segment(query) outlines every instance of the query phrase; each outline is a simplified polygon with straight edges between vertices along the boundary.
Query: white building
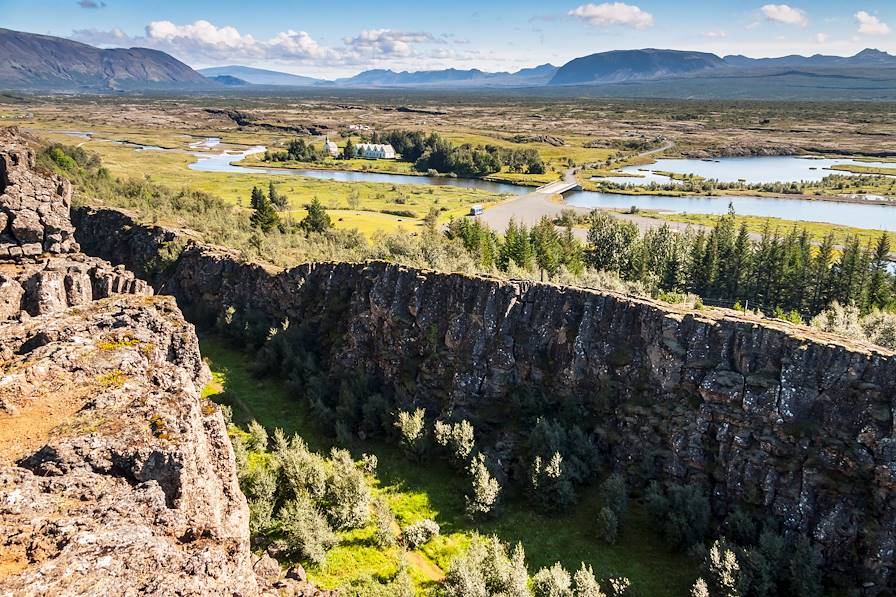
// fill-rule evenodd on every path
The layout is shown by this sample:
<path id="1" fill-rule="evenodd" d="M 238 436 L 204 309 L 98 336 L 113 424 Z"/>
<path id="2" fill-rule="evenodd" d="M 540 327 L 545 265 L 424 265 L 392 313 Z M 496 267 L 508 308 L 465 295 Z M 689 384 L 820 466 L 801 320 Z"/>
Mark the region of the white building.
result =
<path id="1" fill-rule="evenodd" d="M 335 142 L 332 141 L 331 142 L 328 137 L 325 138 L 324 151 L 332 157 L 337 157 L 340 152 L 339 148 Z"/>
<path id="2" fill-rule="evenodd" d="M 393 147 L 389 144 L 379 144 L 361 143 L 355 146 L 355 155 L 367 159 L 395 159 L 396 155 Z"/>

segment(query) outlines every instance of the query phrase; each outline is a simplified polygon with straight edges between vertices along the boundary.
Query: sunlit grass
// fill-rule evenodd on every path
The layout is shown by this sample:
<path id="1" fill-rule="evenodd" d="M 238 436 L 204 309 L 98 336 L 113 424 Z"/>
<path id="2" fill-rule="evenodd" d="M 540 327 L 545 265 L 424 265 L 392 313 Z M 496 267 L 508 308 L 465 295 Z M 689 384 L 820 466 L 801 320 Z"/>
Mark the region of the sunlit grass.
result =
<path id="1" fill-rule="evenodd" d="M 401 527 L 431 517 L 441 526 L 441 534 L 407 557 L 410 575 L 421 594 L 431 594 L 436 585 L 432 578 L 448 569 L 452 559 L 468 545 L 473 533 L 495 534 L 507 543 L 523 542 L 531 572 L 560 560 L 571 571 L 584 562 L 591 564 L 601 577 L 628 576 L 638 594 L 660 597 L 686 594 L 696 575 L 696 564 L 664 547 L 659 537 L 651 531 L 642 507 L 633 503 L 618 544 L 610 547 L 599 539 L 595 521 L 601 505 L 593 488 L 583 492 L 579 504 L 563 515 L 550 516 L 537 513 L 520 496 L 509 494 L 498 519 L 476 524 L 464 515 L 465 478 L 442 461 L 430 458 L 419 464 L 409 462 L 398 448 L 379 442 L 364 442 L 349 447 L 357 459 L 365 452 L 377 455 L 379 464 L 374 486 L 388 501 Z M 335 444 L 331 436 L 315 424 L 304 397 L 295 395 L 278 378 L 253 378 L 247 356 L 215 336 L 202 338 L 202 352 L 208 359 L 217 387 L 207 392 L 216 400 L 231 405 L 235 422 L 243 426 L 254 418 L 269 429 L 280 427 L 289 434 L 299 433 L 314 451 L 327 451 Z M 399 567 L 401 555 L 397 547 L 384 552 L 371 545 L 372 526 L 340 534 L 340 544 L 332 550 L 323 567 L 307 566 L 310 577 L 324 587 L 335 587 L 368 575 L 388 580 Z"/>

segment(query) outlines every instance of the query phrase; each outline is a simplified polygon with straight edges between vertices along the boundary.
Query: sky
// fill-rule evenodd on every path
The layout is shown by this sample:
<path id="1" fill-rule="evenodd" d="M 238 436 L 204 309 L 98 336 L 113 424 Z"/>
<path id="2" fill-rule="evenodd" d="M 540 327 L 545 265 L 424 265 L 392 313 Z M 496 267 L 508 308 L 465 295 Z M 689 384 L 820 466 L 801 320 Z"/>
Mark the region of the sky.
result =
<path id="1" fill-rule="evenodd" d="M 791 54 L 851 55 L 869 46 L 896 54 L 896 0 L 803 0 L 783 5 L 744 0 L 628 0 L 617 2 L 593 2 L 546 0 L 359 1 L 249 0 L 0 0 L 0 27 L 64 37 L 103 47 L 150 47 L 165 51 L 195 68 L 239 64 L 325 78 L 349 76 L 370 68 L 413 70 L 448 68 L 512 71 L 549 62 L 559 66 L 573 58 L 601 51 L 655 47 L 763 57 Z"/>

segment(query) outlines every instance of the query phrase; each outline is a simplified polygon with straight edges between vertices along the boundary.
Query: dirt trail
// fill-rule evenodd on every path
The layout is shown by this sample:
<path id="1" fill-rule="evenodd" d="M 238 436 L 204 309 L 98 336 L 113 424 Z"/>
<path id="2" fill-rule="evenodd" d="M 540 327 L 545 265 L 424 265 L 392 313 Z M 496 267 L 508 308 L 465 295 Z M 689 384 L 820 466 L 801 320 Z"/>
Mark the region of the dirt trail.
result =
<path id="1" fill-rule="evenodd" d="M 433 581 L 440 582 L 445 578 L 445 573 L 438 566 L 422 555 L 414 551 L 408 551 L 406 555 L 408 563 L 417 568 L 429 579 Z"/>

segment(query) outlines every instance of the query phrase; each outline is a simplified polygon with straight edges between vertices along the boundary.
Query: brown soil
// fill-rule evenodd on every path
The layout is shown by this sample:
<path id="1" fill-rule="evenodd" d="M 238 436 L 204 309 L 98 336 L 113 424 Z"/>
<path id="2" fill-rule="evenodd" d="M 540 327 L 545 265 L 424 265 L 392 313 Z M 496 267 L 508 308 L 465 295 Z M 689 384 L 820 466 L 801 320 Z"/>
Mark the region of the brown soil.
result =
<path id="1" fill-rule="evenodd" d="M 0 402 L 13 403 L 15 410 L 14 414 L 0 414 L 0 465 L 13 463 L 18 459 L 40 448 L 47 442 L 52 430 L 76 413 L 87 401 L 89 392 L 87 388 L 81 387 L 75 390 L 70 382 L 53 384 L 49 390 L 27 396 L 25 400 L 20 397 L 5 395 L 0 389 Z"/>

